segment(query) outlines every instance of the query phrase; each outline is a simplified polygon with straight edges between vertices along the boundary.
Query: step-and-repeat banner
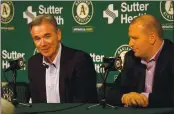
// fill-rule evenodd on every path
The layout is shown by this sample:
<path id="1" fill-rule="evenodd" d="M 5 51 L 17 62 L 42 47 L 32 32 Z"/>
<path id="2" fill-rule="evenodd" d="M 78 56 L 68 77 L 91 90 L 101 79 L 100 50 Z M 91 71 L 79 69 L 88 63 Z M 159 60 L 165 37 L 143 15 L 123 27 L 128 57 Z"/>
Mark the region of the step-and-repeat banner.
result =
<path id="1" fill-rule="evenodd" d="M 130 22 L 136 17 L 145 14 L 151 14 L 157 17 L 160 21 L 164 30 L 164 38 L 174 41 L 174 23 L 174 2 L 172 1 L 106 1 L 9 1 L 3 0 L 5 1 L 1 1 L 1 72 L 1 80 L 5 81 L 4 74 L 9 79 L 13 76 L 11 71 L 4 73 L 3 74 L 3 70 L 9 67 L 9 60 L 13 60 L 20 57 L 24 57 L 26 61 L 26 65 L 28 59 L 37 52 L 33 43 L 29 30 L 28 25 L 31 21 L 33 17 L 42 14 L 53 14 L 58 24 L 62 31 L 62 43 L 67 46 L 73 48 L 82 50 L 90 54 L 92 58 L 94 63 L 95 69 L 98 75 L 98 81 L 101 81 L 99 73 L 103 74 L 104 70 L 99 68 L 103 61 L 103 57 L 114 56 L 121 56 L 122 59 L 124 59 L 124 54 L 131 49 L 128 45 L 129 38 L 128 35 L 128 27 Z M 22 69 L 17 71 L 17 81 L 23 81 L 28 82 L 27 73 L 27 64 L 26 67 Z M 109 74 L 108 78 L 108 82 L 113 82 L 117 76 L 120 71 L 114 71 Z"/>

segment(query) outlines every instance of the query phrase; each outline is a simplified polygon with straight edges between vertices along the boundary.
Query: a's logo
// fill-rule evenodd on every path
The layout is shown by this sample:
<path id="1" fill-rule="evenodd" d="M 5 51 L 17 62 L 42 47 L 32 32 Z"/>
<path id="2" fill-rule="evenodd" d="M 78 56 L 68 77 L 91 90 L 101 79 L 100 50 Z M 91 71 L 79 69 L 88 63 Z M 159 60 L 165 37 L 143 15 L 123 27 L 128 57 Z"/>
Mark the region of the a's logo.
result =
<path id="1" fill-rule="evenodd" d="M 118 10 L 114 10 L 114 6 L 115 5 L 111 4 L 107 6 L 109 7 L 107 9 L 103 11 L 103 16 L 104 18 L 108 18 L 108 24 L 112 24 L 114 21 L 117 16 L 118 18 Z"/>
<path id="2" fill-rule="evenodd" d="M 174 1 L 161 1 L 160 4 L 160 10 L 161 14 L 165 20 L 166 19 L 168 21 L 174 21 Z"/>
<path id="3" fill-rule="evenodd" d="M 75 1 L 72 8 L 72 14 L 74 19 L 77 23 L 81 25 L 85 25 L 85 24 L 89 23 L 93 16 L 94 8 L 93 10 L 93 5 L 91 1 Z"/>
<path id="4" fill-rule="evenodd" d="M 27 10 L 24 12 L 23 13 L 23 18 L 26 18 L 27 19 L 27 23 L 30 23 L 35 16 L 36 18 L 36 12 L 33 12 L 32 10 L 32 6 L 28 6 Z"/>
<path id="5" fill-rule="evenodd" d="M 125 44 L 126 45 L 120 45 L 122 46 L 118 47 L 114 55 L 115 56 L 120 56 L 122 61 L 122 67 L 124 63 L 124 57 L 126 53 L 130 50 L 131 50 L 131 47 L 129 45 Z"/>
<path id="6" fill-rule="evenodd" d="M 6 24 L 7 24 L 12 21 L 12 20 L 14 16 L 14 6 L 12 2 L 13 1 L 1 1 L 1 23 Z"/>

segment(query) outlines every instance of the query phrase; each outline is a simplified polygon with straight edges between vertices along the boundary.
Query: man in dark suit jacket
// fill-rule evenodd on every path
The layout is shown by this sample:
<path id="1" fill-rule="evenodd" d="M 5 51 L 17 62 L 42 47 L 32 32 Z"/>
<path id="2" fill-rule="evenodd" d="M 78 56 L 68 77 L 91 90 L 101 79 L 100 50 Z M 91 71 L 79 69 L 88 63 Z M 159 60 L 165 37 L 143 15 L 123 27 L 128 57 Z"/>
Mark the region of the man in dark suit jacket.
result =
<path id="1" fill-rule="evenodd" d="M 96 78 L 96 74 L 92 60 L 92 58 L 87 53 L 77 50 L 66 47 L 60 43 L 61 39 L 61 31 L 57 27 L 56 21 L 53 16 L 49 15 L 41 15 L 34 18 L 32 22 L 29 24 L 30 30 L 34 43 L 36 47 L 40 53 L 37 54 L 31 57 L 28 62 L 28 75 L 30 83 L 30 92 L 33 103 L 76 103 L 74 102 L 81 103 L 88 103 L 88 102 L 92 103 L 97 102 Z"/>
<path id="2" fill-rule="evenodd" d="M 144 15 L 134 19 L 131 23 L 129 28 L 129 32 L 130 40 L 129 44 L 132 48 L 132 50 L 125 54 L 125 58 L 124 65 L 121 73 L 116 80 L 113 87 L 108 92 L 107 100 L 110 104 L 114 105 L 140 107 L 173 107 L 174 105 L 174 49 L 174 45 L 171 41 L 162 39 L 162 29 L 160 24 L 156 18 L 151 15 Z"/>

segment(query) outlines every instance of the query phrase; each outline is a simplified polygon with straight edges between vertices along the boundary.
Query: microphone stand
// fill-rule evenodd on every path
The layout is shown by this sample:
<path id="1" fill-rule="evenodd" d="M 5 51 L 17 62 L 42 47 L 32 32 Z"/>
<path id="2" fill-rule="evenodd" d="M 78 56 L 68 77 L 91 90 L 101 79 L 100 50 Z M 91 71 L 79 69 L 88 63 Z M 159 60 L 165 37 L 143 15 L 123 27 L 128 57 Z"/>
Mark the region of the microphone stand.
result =
<path id="1" fill-rule="evenodd" d="M 13 86 L 11 87 L 13 87 L 13 91 L 14 95 L 12 99 L 12 103 L 15 107 L 19 104 L 20 105 L 31 107 L 33 105 L 30 104 L 20 103 L 17 99 L 16 84 L 16 76 L 17 72 L 14 68 L 12 71 L 13 82 Z"/>
<path id="2" fill-rule="evenodd" d="M 109 71 L 108 67 L 107 69 L 105 68 L 104 78 L 103 85 L 103 90 L 104 94 L 101 100 L 100 99 L 100 103 L 92 105 L 86 108 L 88 109 L 98 106 L 100 106 L 101 104 L 102 108 L 106 108 L 106 106 L 113 108 L 115 108 L 115 106 L 113 106 L 107 103 L 106 100 L 106 83 Z"/>

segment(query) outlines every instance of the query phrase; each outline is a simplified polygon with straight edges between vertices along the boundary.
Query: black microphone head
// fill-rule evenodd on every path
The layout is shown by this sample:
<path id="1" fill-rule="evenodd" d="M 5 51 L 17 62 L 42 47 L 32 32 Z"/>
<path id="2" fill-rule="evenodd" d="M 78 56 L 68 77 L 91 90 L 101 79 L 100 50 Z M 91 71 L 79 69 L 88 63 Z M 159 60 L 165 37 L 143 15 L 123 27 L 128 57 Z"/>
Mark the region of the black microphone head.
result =
<path id="1" fill-rule="evenodd" d="M 18 70 L 21 69 L 25 67 L 25 62 L 24 58 L 17 58 L 19 59 L 9 61 L 10 66 L 6 69 L 4 71 L 6 72 L 10 70 L 16 70 L 14 69 Z"/>
<path id="2" fill-rule="evenodd" d="M 122 68 L 122 60 L 120 56 L 119 56 L 115 58 L 115 62 L 114 65 L 117 70 L 121 70 Z"/>
<path id="3" fill-rule="evenodd" d="M 117 56 L 115 57 L 104 57 L 103 59 L 103 63 L 101 67 L 106 68 L 104 69 L 109 69 L 111 71 L 115 71 L 123 69 L 122 68 L 122 62 L 121 57 Z"/>
<path id="4" fill-rule="evenodd" d="M 25 62 L 24 58 L 19 58 L 17 62 L 18 62 L 18 63 L 17 67 L 16 65 L 17 69 L 21 69 L 25 67 Z"/>

